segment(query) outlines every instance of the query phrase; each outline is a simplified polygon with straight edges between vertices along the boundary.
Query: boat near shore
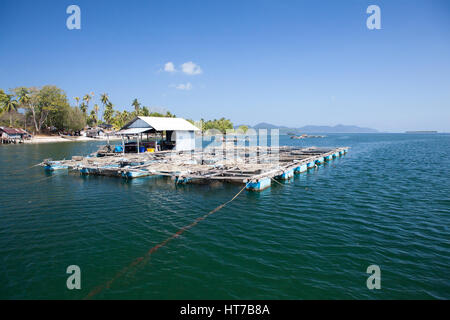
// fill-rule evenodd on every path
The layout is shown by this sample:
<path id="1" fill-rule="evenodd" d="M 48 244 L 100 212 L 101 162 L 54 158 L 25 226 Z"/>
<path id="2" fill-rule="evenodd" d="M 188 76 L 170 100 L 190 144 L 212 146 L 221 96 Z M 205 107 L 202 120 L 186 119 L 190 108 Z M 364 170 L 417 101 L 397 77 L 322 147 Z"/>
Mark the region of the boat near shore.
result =
<path id="1" fill-rule="evenodd" d="M 79 136 L 75 136 L 67 135 L 60 134 L 60 136 L 61 138 L 69 140 L 74 141 L 78 140 L 80 138 Z"/>

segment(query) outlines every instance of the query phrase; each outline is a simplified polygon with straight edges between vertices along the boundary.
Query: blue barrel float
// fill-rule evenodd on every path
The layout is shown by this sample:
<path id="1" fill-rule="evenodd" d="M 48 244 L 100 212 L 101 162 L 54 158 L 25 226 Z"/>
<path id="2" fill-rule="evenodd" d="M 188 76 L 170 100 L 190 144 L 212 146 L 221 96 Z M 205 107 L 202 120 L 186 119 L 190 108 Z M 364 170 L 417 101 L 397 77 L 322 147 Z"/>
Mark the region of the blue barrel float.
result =
<path id="1" fill-rule="evenodd" d="M 333 159 L 333 155 L 331 153 L 329 156 L 328 154 L 325 158 L 325 161 L 331 161 Z"/>
<path id="2" fill-rule="evenodd" d="M 307 163 L 307 169 L 311 169 L 315 167 L 315 162 L 311 162 Z"/>
<path id="3" fill-rule="evenodd" d="M 299 166 L 294 169 L 294 173 L 299 173 L 307 171 L 308 167 L 307 168 L 307 164 L 303 164 Z"/>
<path id="4" fill-rule="evenodd" d="M 293 177 L 294 175 L 294 169 L 289 169 L 291 170 L 288 170 L 282 173 L 281 175 L 275 177 L 278 179 L 285 180 L 287 180 Z"/>
<path id="5" fill-rule="evenodd" d="M 321 157 L 315 160 L 315 164 L 318 165 L 322 164 L 324 161 L 324 157 Z"/>
<path id="6" fill-rule="evenodd" d="M 68 166 L 66 165 L 61 164 L 61 162 L 57 161 L 48 161 L 44 167 L 44 170 L 47 171 L 51 171 L 64 169 L 68 169 Z"/>
<path id="7" fill-rule="evenodd" d="M 264 178 L 253 182 L 249 182 L 246 187 L 247 190 L 260 191 L 270 187 L 271 185 L 271 179 L 269 178 Z"/>

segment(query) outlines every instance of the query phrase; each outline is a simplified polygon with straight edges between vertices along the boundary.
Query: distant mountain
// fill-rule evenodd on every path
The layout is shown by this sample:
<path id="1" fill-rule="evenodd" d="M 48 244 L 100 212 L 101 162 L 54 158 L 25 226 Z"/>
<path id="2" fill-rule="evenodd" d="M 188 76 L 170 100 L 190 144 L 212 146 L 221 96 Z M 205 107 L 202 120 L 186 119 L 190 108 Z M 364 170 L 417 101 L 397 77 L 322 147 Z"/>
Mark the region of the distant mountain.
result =
<path id="1" fill-rule="evenodd" d="M 378 130 L 370 128 L 360 127 L 352 125 L 341 125 L 341 124 L 333 126 L 322 126 L 310 125 L 297 128 L 291 128 L 284 126 L 278 126 L 268 123 L 258 123 L 258 124 L 254 126 L 248 126 L 249 128 L 258 129 L 280 129 L 280 133 L 285 133 L 289 132 L 296 133 L 377 133 Z"/>
<path id="2" fill-rule="evenodd" d="M 296 130 L 298 130 L 307 133 L 376 133 L 379 131 L 378 130 L 370 128 L 360 127 L 352 125 L 339 125 L 341 124 L 334 126 L 315 126 L 313 125 L 301 127 Z"/>
<path id="3" fill-rule="evenodd" d="M 258 123 L 257 125 L 251 127 L 254 129 L 278 129 L 287 128 L 289 127 L 283 126 L 278 126 L 271 124 L 263 122 L 262 123 Z"/>

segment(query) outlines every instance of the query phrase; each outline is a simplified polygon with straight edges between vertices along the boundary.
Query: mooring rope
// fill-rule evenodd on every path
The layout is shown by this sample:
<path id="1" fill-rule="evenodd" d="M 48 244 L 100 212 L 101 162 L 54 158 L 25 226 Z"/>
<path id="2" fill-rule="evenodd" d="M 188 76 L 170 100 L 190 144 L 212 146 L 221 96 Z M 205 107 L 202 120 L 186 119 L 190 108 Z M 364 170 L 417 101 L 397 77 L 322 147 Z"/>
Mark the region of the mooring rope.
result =
<path id="1" fill-rule="evenodd" d="M 270 179 L 282 186 L 284 186 L 284 185 L 272 177 L 270 177 Z"/>
<path id="2" fill-rule="evenodd" d="M 175 233 L 162 242 L 156 245 L 146 252 L 145 256 L 139 257 L 134 260 L 127 266 L 117 273 L 112 279 L 90 291 L 90 293 L 83 299 L 90 299 L 105 289 L 107 289 L 119 278 L 125 274 L 131 269 L 138 266 L 142 261 L 147 261 L 148 258 L 160 248 L 168 244 L 167 243 L 176 238 L 186 231 L 197 225 L 200 221 L 204 220 L 208 217 L 221 209 L 236 199 L 246 188 L 250 182 L 248 182 L 234 197 L 210 211 L 204 215 L 196 219 L 191 223 L 181 228 Z"/>
<path id="3" fill-rule="evenodd" d="M 9 174 L 14 174 L 28 170 L 40 165 L 41 165 L 41 163 L 37 163 L 39 164 L 36 164 L 32 166 L 28 167 L 13 171 L 9 171 L 8 175 Z"/>
<path id="4" fill-rule="evenodd" d="M 33 184 L 46 180 L 51 179 L 54 175 L 53 173 L 52 175 L 36 180 L 32 181 L 24 182 L 26 183 L 12 185 L 12 187 L 21 187 L 26 185 Z"/>

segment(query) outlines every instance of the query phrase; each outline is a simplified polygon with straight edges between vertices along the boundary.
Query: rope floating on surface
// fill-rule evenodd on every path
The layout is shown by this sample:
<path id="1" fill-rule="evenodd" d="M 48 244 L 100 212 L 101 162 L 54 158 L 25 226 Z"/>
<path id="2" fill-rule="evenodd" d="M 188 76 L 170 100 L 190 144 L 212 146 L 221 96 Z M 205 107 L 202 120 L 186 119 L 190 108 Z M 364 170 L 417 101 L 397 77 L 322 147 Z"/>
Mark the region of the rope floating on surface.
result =
<path id="1" fill-rule="evenodd" d="M 50 179 L 55 175 L 53 173 L 52 175 L 42 178 L 32 181 L 30 181 L 20 184 L 15 184 L 11 186 L 13 187 L 21 187 L 26 185 L 33 184 Z"/>
<path id="2" fill-rule="evenodd" d="M 249 183 L 247 183 L 233 198 L 222 204 L 200 217 L 196 219 L 191 223 L 181 228 L 175 233 L 162 242 L 156 245 L 149 250 L 147 252 L 144 256 L 137 258 L 133 261 L 127 266 L 117 273 L 112 279 L 101 285 L 93 289 L 84 299 L 89 299 L 93 297 L 105 289 L 110 288 L 113 283 L 119 278 L 125 274 L 131 269 L 137 266 L 142 262 L 148 260 L 148 258 L 160 248 L 168 244 L 167 243 L 176 238 L 186 231 L 190 229 L 208 217 L 221 209 L 233 201 L 245 190 Z"/>
<path id="3" fill-rule="evenodd" d="M 39 164 L 36 164 L 32 166 L 28 167 L 13 171 L 9 171 L 8 174 L 14 174 L 28 170 L 40 165 L 41 165 L 41 163 L 37 163 Z"/>

